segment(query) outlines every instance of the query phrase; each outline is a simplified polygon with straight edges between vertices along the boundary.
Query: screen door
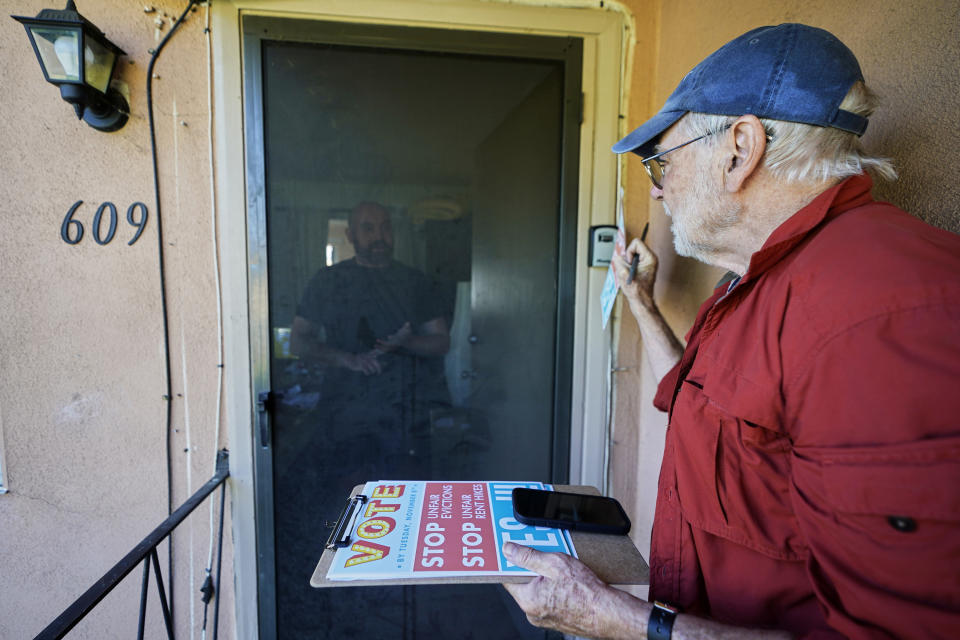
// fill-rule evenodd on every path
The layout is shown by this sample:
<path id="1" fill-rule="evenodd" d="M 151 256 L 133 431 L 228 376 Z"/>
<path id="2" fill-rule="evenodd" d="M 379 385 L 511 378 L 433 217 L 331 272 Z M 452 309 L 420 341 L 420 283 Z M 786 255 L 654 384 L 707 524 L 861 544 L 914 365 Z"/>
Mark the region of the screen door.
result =
<path id="1" fill-rule="evenodd" d="M 258 408 L 256 469 L 261 637 L 300 638 L 551 638 L 533 627 L 500 587 L 488 585 L 313 589 L 308 583 L 327 536 L 353 486 L 372 480 L 537 480 L 562 483 L 567 479 L 577 142 L 581 45 L 576 39 L 379 27 L 259 18 L 244 22 L 253 355 Z"/>

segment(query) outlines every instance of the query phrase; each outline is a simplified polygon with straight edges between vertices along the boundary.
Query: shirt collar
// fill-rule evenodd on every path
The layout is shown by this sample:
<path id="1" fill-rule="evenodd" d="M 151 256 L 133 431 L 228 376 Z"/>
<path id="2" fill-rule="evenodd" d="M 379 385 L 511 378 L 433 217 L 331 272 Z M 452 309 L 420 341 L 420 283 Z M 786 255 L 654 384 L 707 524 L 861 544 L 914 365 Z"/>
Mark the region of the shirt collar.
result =
<path id="1" fill-rule="evenodd" d="M 792 250 L 823 222 L 844 212 L 872 201 L 871 190 L 873 182 L 869 175 L 863 173 L 846 179 L 817 196 L 814 200 L 794 214 L 773 231 L 759 251 L 753 254 L 747 271 L 740 284 L 753 280 L 769 269 Z"/>

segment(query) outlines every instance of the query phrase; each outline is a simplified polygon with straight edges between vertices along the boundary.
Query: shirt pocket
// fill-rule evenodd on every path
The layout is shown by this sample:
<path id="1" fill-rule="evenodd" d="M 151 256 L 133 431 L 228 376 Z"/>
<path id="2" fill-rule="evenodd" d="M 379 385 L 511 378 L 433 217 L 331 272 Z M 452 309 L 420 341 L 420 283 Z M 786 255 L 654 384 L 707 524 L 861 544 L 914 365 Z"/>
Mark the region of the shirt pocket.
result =
<path id="1" fill-rule="evenodd" d="M 903 534 L 920 533 L 944 525 L 950 527 L 955 535 L 960 521 L 960 437 L 945 437 L 911 443 L 848 448 L 798 448 L 795 466 L 798 483 L 815 472 L 819 482 L 810 489 L 813 496 L 820 491 L 831 513 L 854 533 L 882 539 L 900 546 L 924 536 L 907 536 Z"/>
<path id="2" fill-rule="evenodd" d="M 795 560 L 805 557 L 806 549 L 797 529 L 789 493 L 790 461 L 788 440 L 779 433 L 756 424 L 730 412 L 724 407 L 733 404 L 707 380 L 702 384 L 688 379 L 681 390 L 671 423 L 676 441 L 677 493 L 684 516 L 693 526 L 773 558 Z"/>
<path id="3" fill-rule="evenodd" d="M 938 611 L 960 612 L 960 437 L 950 436 L 910 443 L 848 448 L 796 448 L 794 462 L 794 497 L 797 513 L 821 570 L 839 590 L 895 595 L 902 602 L 922 602 Z"/>
<path id="4" fill-rule="evenodd" d="M 717 455 L 720 432 L 720 422 L 716 417 L 701 384 L 690 380 L 683 380 L 669 425 L 675 440 L 676 480 L 678 501 L 684 516 L 693 526 L 713 532 L 725 525 L 726 519 L 717 490 Z"/>

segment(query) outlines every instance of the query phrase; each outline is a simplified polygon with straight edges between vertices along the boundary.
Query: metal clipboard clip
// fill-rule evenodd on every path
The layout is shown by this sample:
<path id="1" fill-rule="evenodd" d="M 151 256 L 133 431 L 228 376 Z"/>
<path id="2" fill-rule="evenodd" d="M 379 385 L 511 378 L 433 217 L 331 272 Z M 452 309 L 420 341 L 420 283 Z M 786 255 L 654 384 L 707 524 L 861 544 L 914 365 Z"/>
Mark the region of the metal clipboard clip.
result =
<path id="1" fill-rule="evenodd" d="M 328 539 L 325 546 L 326 549 L 336 549 L 348 546 L 351 540 L 351 534 L 354 523 L 361 510 L 360 507 L 367 502 L 367 497 L 361 494 L 359 494 L 351 498 L 349 498 Z"/>

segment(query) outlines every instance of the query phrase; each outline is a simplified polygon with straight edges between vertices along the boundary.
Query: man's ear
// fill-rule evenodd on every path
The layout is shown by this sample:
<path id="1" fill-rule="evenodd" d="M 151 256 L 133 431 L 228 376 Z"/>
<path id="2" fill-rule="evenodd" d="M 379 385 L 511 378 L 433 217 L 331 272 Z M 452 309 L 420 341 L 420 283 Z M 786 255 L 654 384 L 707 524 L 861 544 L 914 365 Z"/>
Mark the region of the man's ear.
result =
<path id="1" fill-rule="evenodd" d="M 724 146 L 724 188 L 729 192 L 736 192 L 742 189 L 748 178 L 755 172 L 762 161 L 766 147 L 766 132 L 760 120 L 755 115 L 744 115 L 737 119 L 730 127 L 727 138 L 728 144 Z"/>
<path id="2" fill-rule="evenodd" d="M 352 245 L 356 246 L 355 238 L 353 232 L 352 227 L 348 225 L 345 230 L 345 235 L 348 241 Z"/>

